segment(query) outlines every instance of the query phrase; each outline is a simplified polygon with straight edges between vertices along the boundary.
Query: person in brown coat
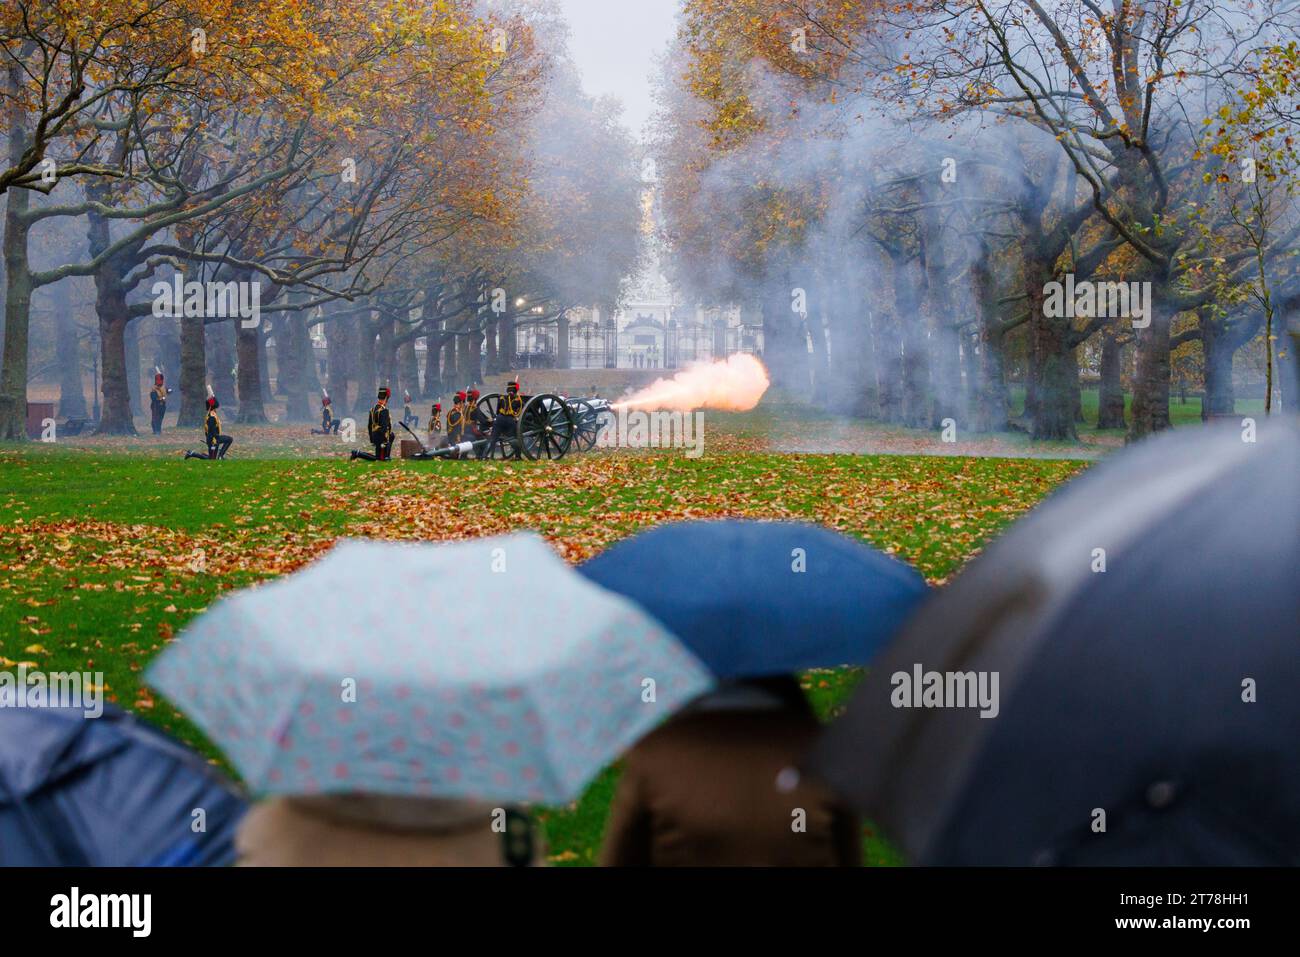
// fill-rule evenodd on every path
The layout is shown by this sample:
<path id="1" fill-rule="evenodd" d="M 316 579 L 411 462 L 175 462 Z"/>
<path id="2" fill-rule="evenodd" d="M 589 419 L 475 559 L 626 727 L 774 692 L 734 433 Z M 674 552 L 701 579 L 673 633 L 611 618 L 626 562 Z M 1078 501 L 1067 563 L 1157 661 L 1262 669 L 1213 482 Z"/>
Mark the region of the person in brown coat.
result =
<path id="1" fill-rule="evenodd" d="M 603 866 L 848 866 L 861 864 L 862 833 L 858 820 L 817 782 L 801 779 L 793 767 L 821 729 L 796 681 L 790 677 L 754 680 L 723 686 L 647 736 L 627 753 L 600 860 Z"/>

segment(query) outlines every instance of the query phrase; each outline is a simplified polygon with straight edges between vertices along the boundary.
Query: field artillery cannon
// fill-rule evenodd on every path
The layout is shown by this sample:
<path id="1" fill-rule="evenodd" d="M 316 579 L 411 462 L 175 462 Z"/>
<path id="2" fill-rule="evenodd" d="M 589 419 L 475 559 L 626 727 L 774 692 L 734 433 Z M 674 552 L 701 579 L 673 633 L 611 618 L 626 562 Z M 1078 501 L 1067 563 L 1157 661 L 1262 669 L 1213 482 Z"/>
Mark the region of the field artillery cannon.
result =
<path id="1" fill-rule="evenodd" d="M 607 399 L 596 397 L 578 397 L 565 400 L 574 414 L 576 432 L 574 440 L 579 451 L 589 451 L 595 447 L 600 433 L 614 413 Z"/>
<path id="2" fill-rule="evenodd" d="M 523 458 L 557 460 L 574 450 L 587 451 L 594 448 L 600 432 L 612 411 L 607 400 L 600 398 L 570 398 L 551 393 L 519 396 L 524 402 L 518 430 L 513 433 L 503 433 L 491 454 L 492 459 Z M 502 393 L 489 393 L 480 398 L 469 414 L 482 434 L 482 438 L 468 438 L 441 448 L 429 449 L 412 433 L 421 450 L 414 457 L 420 459 L 477 457 L 489 443 L 488 433 L 502 399 Z"/>
<path id="3" fill-rule="evenodd" d="M 576 417 L 566 398 L 550 393 L 535 395 L 519 395 L 524 404 L 515 433 L 504 433 L 490 455 L 495 459 L 515 458 L 559 460 L 571 450 L 578 435 L 578 425 Z M 496 416 L 502 397 L 501 393 L 489 393 L 481 397 L 471 414 L 486 434 Z M 486 436 L 471 442 L 475 452 L 487 445 L 489 440 Z"/>

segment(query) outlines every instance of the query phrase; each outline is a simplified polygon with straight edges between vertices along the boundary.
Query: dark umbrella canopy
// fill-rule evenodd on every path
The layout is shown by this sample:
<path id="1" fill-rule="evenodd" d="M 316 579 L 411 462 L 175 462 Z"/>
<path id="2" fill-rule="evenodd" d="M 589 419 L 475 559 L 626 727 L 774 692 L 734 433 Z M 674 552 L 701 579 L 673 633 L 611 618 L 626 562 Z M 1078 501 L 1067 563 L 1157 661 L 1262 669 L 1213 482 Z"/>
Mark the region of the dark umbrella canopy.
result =
<path id="1" fill-rule="evenodd" d="M 101 717 L 88 720 L 79 710 L 2 708 L 0 712 L 0 866 L 49 866 L 224 865 L 234 861 L 234 829 L 247 806 L 230 785 L 197 754 L 117 709 L 106 709 Z"/>
<path id="2" fill-rule="evenodd" d="M 684 522 L 660 526 L 615 545 L 578 568 L 580 572 L 599 585 L 630 598 L 661 622 L 720 678 L 759 677 L 813 668 L 866 662 L 892 636 L 928 591 L 923 579 L 914 569 L 842 534 L 805 523 L 726 520 Z"/>
<path id="3" fill-rule="evenodd" d="M 1300 864 L 1300 465 L 1300 440 L 1290 426 L 1264 424 L 1257 443 L 1244 442 L 1238 428 L 1209 429 L 1151 440 L 1092 470 L 1012 528 L 915 616 L 858 689 L 843 719 L 831 726 L 807 764 L 877 822 L 914 862 L 939 864 Z M 920 671 L 999 676 L 997 717 L 981 717 L 976 707 L 917 708 L 899 674 L 912 674 Z"/>

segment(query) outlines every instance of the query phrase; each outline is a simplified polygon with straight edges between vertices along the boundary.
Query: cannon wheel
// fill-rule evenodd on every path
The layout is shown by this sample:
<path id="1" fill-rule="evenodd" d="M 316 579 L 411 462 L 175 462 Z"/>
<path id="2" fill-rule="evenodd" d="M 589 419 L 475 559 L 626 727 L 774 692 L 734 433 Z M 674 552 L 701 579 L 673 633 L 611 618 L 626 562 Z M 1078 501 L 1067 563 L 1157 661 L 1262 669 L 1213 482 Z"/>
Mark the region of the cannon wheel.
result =
<path id="1" fill-rule="evenodd" d="M 569 404 L 574 416 L 576 429 L 574 439 L 578 451 L 590 451 L 596 444 L 602 424 L 602 416 L 590 402 L 584 399 L 569 400 Z"/>
<path id="2" fill-rule="evenodd" d="M 493 392 L 481 396 L 476 406 L 476 410 L 487 416 L 486 421 L 490 423 L 494 420 L 502 397 L 500 393 Z M 518 453 L 517 444 L 513 442 L 507 437 L 504 441 L 500 442 L 490 455 L 492 459 L 498 460 L 516 457 Z"/>
<path id="3" fill-rule="evenodd" d="M 521 416 L 518 439 L 523 455 L 532 461 L 541 458 L 560 459 L 569 451 L 577 430 L 573 411 L 562 397 L 552 394 L 540 394 L 530 398 L 526 403 Z"/>

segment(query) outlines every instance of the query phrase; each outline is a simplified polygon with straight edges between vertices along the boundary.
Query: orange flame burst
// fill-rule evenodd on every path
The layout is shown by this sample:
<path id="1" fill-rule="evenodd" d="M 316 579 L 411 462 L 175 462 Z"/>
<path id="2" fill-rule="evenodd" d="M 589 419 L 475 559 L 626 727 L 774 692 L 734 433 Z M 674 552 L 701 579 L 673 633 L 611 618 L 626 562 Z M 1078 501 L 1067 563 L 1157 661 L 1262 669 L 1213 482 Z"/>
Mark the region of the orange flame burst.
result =
<path id="1" fill-rule="evenodd" d="M 738 353 L 725 359 L 693 364 L 670 378 L 663 378 L 613 404 L 613 408 L 639 409 L 644 411 L 712 409 L 731 411 L 747 411 L 757 404 L 770 385 L 768 373 L 762 363 L 753 355 Z"/>

